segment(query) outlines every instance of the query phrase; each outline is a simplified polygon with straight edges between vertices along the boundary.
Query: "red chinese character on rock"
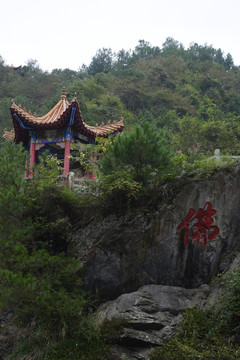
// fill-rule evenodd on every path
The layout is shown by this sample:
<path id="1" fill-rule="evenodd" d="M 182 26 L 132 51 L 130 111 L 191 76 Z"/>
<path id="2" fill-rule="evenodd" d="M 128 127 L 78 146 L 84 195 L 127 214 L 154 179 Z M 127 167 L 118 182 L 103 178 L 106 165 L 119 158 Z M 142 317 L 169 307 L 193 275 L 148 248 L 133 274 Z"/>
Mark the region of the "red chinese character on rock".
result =
<path id="1" fill-rule="evenodd" d="M 201 238 L 203 241 L 203 249 L 205 250 L 208 240 L 213 240 L 219 233 L 219 228 L 211 224 L 215 221 L 211 218 L 218 212 L 212 208 L 212 204 L 207 201 L 203 208 L 199 208 L 197 212 L 194 209 L 190 208 L 188 214 L 178 227 L 177 230 L 179 231 L 185 228 L 184 241 L 185 247 L 188 243 L 188 237 L 190 225 L 193 223 L 193 231 L 192 240 L 196 240 L 198 246 Z"/>

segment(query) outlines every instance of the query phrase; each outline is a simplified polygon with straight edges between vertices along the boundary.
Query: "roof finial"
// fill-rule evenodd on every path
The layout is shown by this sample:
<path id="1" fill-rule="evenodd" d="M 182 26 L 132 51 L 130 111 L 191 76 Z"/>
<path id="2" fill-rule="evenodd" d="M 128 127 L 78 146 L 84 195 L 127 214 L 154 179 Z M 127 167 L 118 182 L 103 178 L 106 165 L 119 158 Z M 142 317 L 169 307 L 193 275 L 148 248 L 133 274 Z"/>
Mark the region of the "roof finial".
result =
<path id="1" fill-rule="evenodd" d="M 77 100 L 77 93 L 75 91 L 74 96 L 72 100 L 72 102 L 78 101 Z"/>
<path id="2" fill-rule="evenodd" d="M 65 99 L 66 97 L 66 88 L 64 85 L 62 88 L 61 99 Z"/>

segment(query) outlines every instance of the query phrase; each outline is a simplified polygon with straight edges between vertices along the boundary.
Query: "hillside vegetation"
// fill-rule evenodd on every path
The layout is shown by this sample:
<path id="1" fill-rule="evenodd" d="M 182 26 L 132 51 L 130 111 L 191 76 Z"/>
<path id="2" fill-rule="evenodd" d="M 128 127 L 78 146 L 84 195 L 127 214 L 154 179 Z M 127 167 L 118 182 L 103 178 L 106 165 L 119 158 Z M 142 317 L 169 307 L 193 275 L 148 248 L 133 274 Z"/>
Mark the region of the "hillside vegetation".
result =
<path id="1" fill-rule="evenodd" d="M 78 160 L 87 166 L 86 157 L 98 152 L 99 161 L 92 165 L 99 181 L 85 183 L 81 193 L 70 191 L 66 184 L 58 183 L 59 163 L 55 157 L 43 157 L 35 167 L 33 179 L 25 181 L 23 177 L 27 155 L 21 145 L 2 143 L 0 149 L 0 335 L 7 342 L 0 346 L 0 356 L 5 360 L 78 360 L 115 360 L 109 348 L 114 341 L 114 334 L 120 330 L 121 324 L 108 323 L 101 327 L 96 326 L 92 316 L 98 304 L 84 289 L 81 278 L 81 261 L 67 256 L 68 240 L 77 229 L 110 214 L 123 214 L 137 211 L 152 214 L 159 205 L 174 195 L 181 187 L 183 181 L 181 175 L 191 175 L 191 182 L 198 176 L 210 176 L 216 169 L 216 163 L 202 160 L 203 156 L 211 156 L 215 148 L 221 149 L 222 153 L 238 155 L 240 138 L 240 69 L 234 65 L 231 55 L 224 55 L 220 49 L 193 44 L 187 49 L 169 37 L 160 49 L 140 40 L 134 51 L 121 50 L 116 55 L 109 49 L 99 49 L 88 66 L 82 66 L 78 71 L 55 69 L 50 73 L 42 71 L 36 62 L 32 60 L 15 72 L 0 60 L 0 130 L 13 128 L 9 110 L 12 98 L 40 116 L 48 112 L 60 98 L 62 85 L 66 86 L 69 101 L 76 91 L 84 121 L 92 125 L 124 117 L 126 128 L 122 135 L 99 143 L 97 147 L 87 147 L 84 153 L 80 151 Z M 220 311 L 224 311 L 225 317 L 218 316 L 214 309 L 205 314 L 194 309 L 185 314 L 184 322 L 176 339 L 151 354 L 151 359 L 239 359 L 239 270 L 224 281 L 230 297 L 222 299 Z M 217 166 L 229 166 L 225 163 Z"/>
<path id="2" fill-rule="evenodd" d="M 221 49 L 215 49 L 211 46 L 192 44 L 186 49 L 177 41 L 168 37 L 162 47 L 153 47 L 147 42 L 141 39 L 133 51 L 120 50 L 116 55 L 109 49 L 99 49 L 88 66 L 80 64 L 79 72 L 68 69 L 55 69 L 50 72 L 42 71 L 35 60 L 29 60 L 27 64 L 16 71 L 6 65 L 1 58 L 0 65 L 0 132 L 6 126 L 9 130 L 12 126 L 9 111 L 10 102 L 13 97 L 16 103 L 20 104 L 40 116 L 48 112 L 59 100 L 62 86 L 66 86 L 69 100 L 71 100 L 76 92 L 82 113 L 85 122 L 91 125 L 120 119 L 121 115 L 125 118 L 126 129 L 137 123 L 150 122 L 160 129 L 165 129 L 168 138 L 174 150 L 188 155 L 193 154 L 211 154 L 215 148 L 220 148 L 223 153 L 239 154 L 240 131 L 239 126 L 240 102 L 240 68 L 235 66 L 230 54 L 224 55 Z"/>
<path id="3" fill-rule="evenodd" d="M 164 165 L 159 172 L 154 172 L 160 164 L 153 161 L 139 167 L 137 162 L 130 166 L 127 155 L 115 171 L 110 167 L 115 160 L 116 150 L 121 150 L 121 146 L 129 143 L 129 136 L 136 145 L 136 153 L 141 153 L 142 145 L 133 141 L 138 131 L 144 144 L 149 145 L 143 135 L 142 128 L 138 126 L 128 134 L 118 137 L 115 143 L 107 145 L 106 153 L 100 161 L 102 171 L 99 175 L 99 181 L 85 183 L 84 193 L 77 193 L 57 182 L 58 164 L 57 159 L 49 157 L 36 166 L 33 179 L 26 181 L 23 177 L 26 159 L 26 154 L 21 145 L 6 143 L 0 149 L 0 319 L 1 326 L 0 331 L 1 342 L 0 355 L 3 360 L 122 360 L 127 357 L 117 357 L 112 354 L 110 346 L 119 340 L 124 323 L 117 321 L 108 322 L 99 327 L 93 320 L 93 314 L 99 302 L 85 292 L 81 278 L 82 260 L 67 256 L 68 239 L 79 229 L 98 219 L 100 228 L 106 214 L 123 214 L 127 212 L 133 217 L 139 212 L 155 213 L 156 206 L 163 204 L 169 190 L 171 196 L 181 188 L 181 179 L 176 179 L 179 167 L 173 166 L 175 177 L 171 175 L 168 183 L 169 174 L 167 170 L 171 160 L 166 154 L 166 145 L 161 137 L 155 139 L 154 146 L 159 146 L 161 159 Z M 239 289 L 240 282 L 239 271 L 228 273 L 222 284 L 227 295 L 219 300 L 218 309 L 211 309 L 206 313 L 196 309 L 189 310 L 184 316 L 184 321 L 179 331 L 179 336 L 160 348 L 156 348 L 152 353 L 150 359 L 154 360 L 211 359 L 239 359 L 239 306 L 240 302 Z M 147 138 L 150 130 L 144 125 Z"/>

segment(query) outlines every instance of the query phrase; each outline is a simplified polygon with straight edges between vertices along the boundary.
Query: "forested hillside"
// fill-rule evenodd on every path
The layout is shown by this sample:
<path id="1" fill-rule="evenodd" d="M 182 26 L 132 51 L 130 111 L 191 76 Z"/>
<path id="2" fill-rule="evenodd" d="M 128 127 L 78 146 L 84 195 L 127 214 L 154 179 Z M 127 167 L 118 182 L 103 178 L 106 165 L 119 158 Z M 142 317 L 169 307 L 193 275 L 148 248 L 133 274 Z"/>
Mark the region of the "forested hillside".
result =
<path id="1" fill-rule="evenodd" d="M 76 167 L 81 166 L 88 175 L 93 171 L 98 181 L 85 180 L 76 188 L 69 186 L 72 182 L 60 181 L 58 175 L 62 173 L 61 160 L 45 152 L 34 166 L 31 178 L 24 179 L 28 155 L 21 144 L 1 143 L 0 154 L 0 360 L 121 360 L 125 359 L 178 360 L 193 359 L 240 360 L 240 281 L 239 262 L 240 164 L 229 157 L 210 159 L 214 149 L 219 148 L 222 153 L 239 155 L 240 135 L 240 67 L 236 67 L 230 54 L 224 55 L 220 49 L 193 44 L 187 49 L 169 37 L 160 49 L 141 40 L 133 51 L 120 50 L 116 55 L 109 49 L 98 50 L 88 67 L 82 64 L 79 70 L 57 69 L 47 73 L 40 69 L 36 61 L 29 61 L 26 66 L 8 67 L 0 57 L 0 134 L 5 128 L 12 129 L 10 111 L 11 99 L 39 116 L 46 114 L 60 99 L 62 87 L 66 86 L 68 101 L 77 95 L 84 121 L 90 125 L 125 118 L 125 130 L 120 135 L 106 139 L 97 138 L 97 144 L 84 146 L 72 145 Z M 125 319 L 118 314 L 99 322 L 98 314 L 103 314 L 99 304 L 106 300 L 126 299 Z M 186 227 L 184 234 L 182 224 Z"/>
<path id="2" fill-rule="evenodd" d="M 84 121 L 92 125 L 99 123 L 117 120 L 123 115 L 127 129 L 135 123 L 151 122 L 158 128 L 164 128 L 174 150 L 188 155 L 195 154 L 212 154 L 215 148 L 220 148 L 223 153 L 239 154 L 240 130 L 239 124 L 240 104 L 240 68 L 235 66 L 230 54 L 224 55 L 220 49 L 215 49 L 211 46 L 192 44 L 186 49 L 177 41 L 168 37 L 162 47 L 153 47 L 147 42 L 141 39 L 133 51 L 120 50 L 116 55 L 109 49 L 104 48 L 97 51 L 89 66 L 79 64 L 79 72 L 68 69 L 55 69 L 50 72 L 45 72 L 39 68 L 37 61 L 30 60 L 26 65 L 21 67 L 15 71 L 0 59 L 0 133 L 6 126 L 9 131 L 12 126 L 9 110 L 11 99 L 41 116 L 49 111 L 52 106 L 59 100 L 62 86 L 66 86 L 69 100 L 77 93 Z"/>

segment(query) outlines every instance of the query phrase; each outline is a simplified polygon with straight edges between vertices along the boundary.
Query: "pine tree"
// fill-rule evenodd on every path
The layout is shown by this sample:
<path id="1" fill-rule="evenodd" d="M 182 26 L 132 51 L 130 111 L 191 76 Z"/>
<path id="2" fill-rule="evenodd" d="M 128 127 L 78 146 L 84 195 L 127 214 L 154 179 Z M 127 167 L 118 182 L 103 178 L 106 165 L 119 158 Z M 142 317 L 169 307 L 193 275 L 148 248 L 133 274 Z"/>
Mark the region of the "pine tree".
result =
<path id="1" fill-rule="evenodd" d="M 101 165 L 103 174 L 108 175 L 117 171 L 121 170 L 127 171 L 132 174 L 134 181 L 145 183 L 150 179 L 153 173 L 163 175 L 170 164 L 171 163 L 172 153 L 163 133 L 156 129 L 148 123 L 144 123 L 143 126 L 137 125 L 129 132 L 118 136 L 113 143 L 108 145 L 107 149 L 103 158 L 101 161 Z"/>

